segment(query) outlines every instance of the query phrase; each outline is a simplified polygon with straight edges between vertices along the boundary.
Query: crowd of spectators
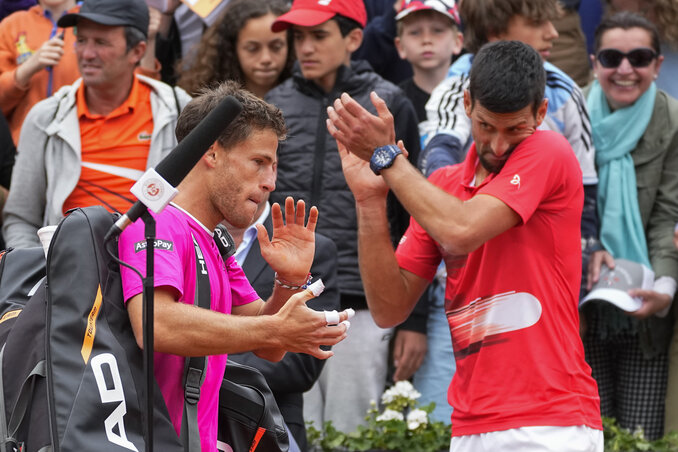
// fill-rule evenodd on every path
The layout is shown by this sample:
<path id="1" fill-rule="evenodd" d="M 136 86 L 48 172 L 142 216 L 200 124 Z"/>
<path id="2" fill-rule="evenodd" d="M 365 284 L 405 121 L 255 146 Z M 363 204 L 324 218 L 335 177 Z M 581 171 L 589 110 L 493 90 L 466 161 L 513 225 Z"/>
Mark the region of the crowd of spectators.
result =
<path id="1" fill-rule="evenodd" d="M 657 276 L 653 288 L 631 293 L 643 302 L 640 310 L 630 313 L 605 303 L 588 304 L 579 311 L 582 346 L 599 391 L 601 415 L 613 417 L 626 429 L 642 428 L 651 440 L 678 428 L 678 309 L 673 302 L 678 278 L 678 252 L 674 243 L 678 224 L 678 4 L 672 0 L 223 0 L 204 18 L 181 1 L 107 0 L 3 1 L 0 16 L 0 199 L 3 247 L 39 246 L 38 228 L 56 224 L 72 208 L 98 204 L 123 214 L 134 201 L 129 189 L 146 169 L 154 166 L 178 144 L 175 129 L 182 110 L 191 100 L 229 80 L 281 110 L 288 136 L 279 142 L 271 202 L 283 204 L 289 195 L 319 209 L 315 259 L 311 272 L 321 274 L 328 289 L 310 307 L 317 310 L 352 309 L 356 312 L 348 337 L 334 346 L 331 360 L 291 353 L 278 363 L 269 363 L 249 353 L 232 357 L 261 369 L 272 387 L 292 435 L 295 450 L 307 451 L 304 421 L 313 421 L 317 428 L 330 419 L 339 430 L 354 431 L 389 382 L 412 378 L 425 403 L 436 402 L 435 419 L 449 422 L 457 398 L 450 386 L 459 349 L 450 336 L 449 263 L 442 262 L 402 324 L 384 329 L 375 322 L 361 272 L 356 198 L 343 173 L 338 143 L 327 128 L 328 108 L 345 93 L 375 116 L 374 91 L 392 114 L 396 140 L 401 140 L 408 160 L 426 177 L 465 161 L 476 137 L 466 102 L 475 57 L 488 42 L 519 41 L 539 52 L 545 73 L 545 115 L 538 128 L 564 135 L 578 163 L 583 199 L 581 222 L 581 286 L 577 297 L 582 299 L 598 279 L 603 266 L 614 268 L 616 259 L 629 259 L 651 268 Z M 256 243 L 256 223 L 272 231 L 269 199 L 257 199 L 258 211 L 247 227 L 224 223 L 236 239 L 237 260 L 260 297 L 269 298 L 276 279 Z M 409 212 L 392 191 L 385 200 L 390 244 L 396 248 L 411 221 Z"/>

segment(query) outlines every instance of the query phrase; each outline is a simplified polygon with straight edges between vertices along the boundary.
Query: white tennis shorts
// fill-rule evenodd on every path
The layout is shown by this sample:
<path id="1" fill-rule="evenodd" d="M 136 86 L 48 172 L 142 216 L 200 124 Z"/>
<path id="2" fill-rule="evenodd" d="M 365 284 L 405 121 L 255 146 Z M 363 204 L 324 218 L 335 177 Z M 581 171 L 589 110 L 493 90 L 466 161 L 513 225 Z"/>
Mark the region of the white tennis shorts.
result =
<path id="1" fill-rule="evenodd" d="M 450 452 L 538 452 L 603 452 L 604 448 L 603 431 L 584 426 L 570 426 L 566 427 L 552 426 L 532 426 L 500 431 L 462 436 L 452 437 L 450 447 Z"/>

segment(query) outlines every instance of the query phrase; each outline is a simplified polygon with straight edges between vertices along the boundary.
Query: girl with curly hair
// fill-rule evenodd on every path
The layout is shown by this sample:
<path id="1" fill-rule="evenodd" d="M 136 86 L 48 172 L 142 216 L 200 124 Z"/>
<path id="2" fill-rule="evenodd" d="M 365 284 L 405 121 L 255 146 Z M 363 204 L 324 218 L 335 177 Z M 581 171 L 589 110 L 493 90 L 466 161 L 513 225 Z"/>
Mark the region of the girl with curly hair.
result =
<path id="1" fill-rule="evenodd" d="M 263 97 L 268 91 L 289 76 L 294 57 L 289 36 L 284 32 L 273 33 L 270 26 L 276 18 L 290 9 L 284 0 L 231 0 L 220 19 L 205 32 L 197 49 L 197 55 L 191 67 L 181 74 L 178 84 L 192 95 L 196 95 L 201 88 L 214 85 L 226 80 L 237 80 L 247 89 L 259 97 Z"/>

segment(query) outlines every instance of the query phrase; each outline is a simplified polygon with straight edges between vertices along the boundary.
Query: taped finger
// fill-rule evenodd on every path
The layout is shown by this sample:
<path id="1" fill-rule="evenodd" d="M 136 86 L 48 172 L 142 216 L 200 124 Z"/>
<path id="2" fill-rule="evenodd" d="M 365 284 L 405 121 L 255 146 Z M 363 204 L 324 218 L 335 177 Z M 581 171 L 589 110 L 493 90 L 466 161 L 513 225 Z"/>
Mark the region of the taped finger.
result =
<path id="1" fill-rule="evenodd" d="M 335 310 L 331 310 L 333 311 L 324 311 L 325 317 L 328 326 L 329 325 L 335 325 L 339 323 L 340 322 L 340 318 L 339 313 Z"/>
<path id="2" fill-rule="evenodd" d="M 322 279 L 319 279 L 314 282 L 308 286 L 308 289 L 312 292 L 315 297 L 319 296 L 324 290 L 325 287 L 323 281 L 322 283 Z M 327 312 L 329 311 L 325 311 L 327 318 Z M 336 310 L 332 312 L 336 312 Z M 338 312 L 337 315 L 338 317 Z"/>

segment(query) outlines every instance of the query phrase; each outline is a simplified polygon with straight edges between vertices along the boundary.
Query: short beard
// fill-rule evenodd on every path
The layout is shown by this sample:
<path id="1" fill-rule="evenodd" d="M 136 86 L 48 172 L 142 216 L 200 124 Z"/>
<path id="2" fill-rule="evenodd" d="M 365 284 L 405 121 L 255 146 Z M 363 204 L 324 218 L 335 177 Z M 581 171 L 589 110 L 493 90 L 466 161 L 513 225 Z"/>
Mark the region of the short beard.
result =
<path id="1" fill-rule="evenodd" d="M 516 146 L 514 147 L 506 151 L 507 152 L 503 155 L 507 155 L 505 159 L 501 160 L 499 164 L 495 165 L 492 164 L 484 158 L 483 154 L 477 153 L 478 158 L 481 164 L 488 172 L 493 173 L 499 173 L 503 168 L 511 154 Z"/>
<path id="2" fill-rule="evenodd" d="M 486 159 L 479 155 L 478 158 L 480 162 L 484 169 L 488 171 L 489 173 L 493 173 L 495 174 L 499 172 L 503 168 L 505 161 L 499 166 L 490 164 Z"/>

